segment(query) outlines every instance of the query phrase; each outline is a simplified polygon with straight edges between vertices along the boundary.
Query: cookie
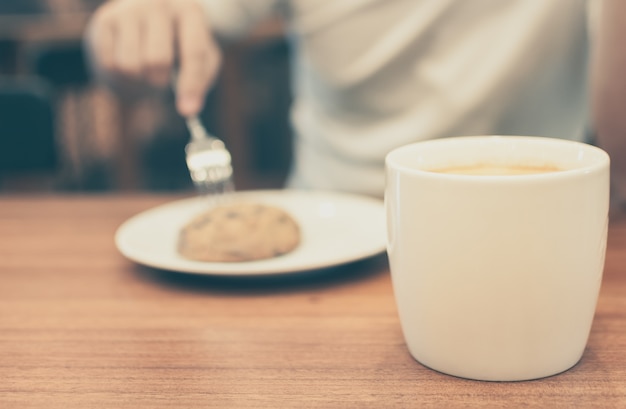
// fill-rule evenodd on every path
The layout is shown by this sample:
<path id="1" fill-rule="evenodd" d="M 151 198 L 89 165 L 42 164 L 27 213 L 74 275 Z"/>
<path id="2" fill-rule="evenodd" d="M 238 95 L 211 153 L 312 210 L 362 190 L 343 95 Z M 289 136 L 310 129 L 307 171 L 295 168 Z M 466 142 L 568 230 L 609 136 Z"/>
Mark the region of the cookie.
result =
<path id="1" fill-rule="evenodd" d="M 195 217 L 181 230 L 178 245 L 178 252 L 186 258 L 194 260 L 212 262 L 236 262 L 257 260 L 270 258 L 282 255 L 291 251 L 298 246 L 300 239 L 300 230 L 296 221 L 286 212 L 282 209 L 264 204 L 254 203 L 232 203 L 215 207 Z"/>

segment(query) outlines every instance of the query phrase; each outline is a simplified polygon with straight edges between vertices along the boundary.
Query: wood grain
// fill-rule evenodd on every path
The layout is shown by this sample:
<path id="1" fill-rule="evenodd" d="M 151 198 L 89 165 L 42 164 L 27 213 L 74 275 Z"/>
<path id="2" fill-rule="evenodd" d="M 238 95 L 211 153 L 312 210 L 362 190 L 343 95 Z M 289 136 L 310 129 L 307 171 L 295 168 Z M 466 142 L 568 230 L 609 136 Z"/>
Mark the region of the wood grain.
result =
<path id="1" fill-rule="evenodd" d="M 198 407 L 269 408 L 300 407 L 344 408 L 465 407 L 618 408 L 626 406 L 626 218 L 618 216 L 612 220 L 604 281 L 588 348 L 579 364 L 563 374 L 536 381 L 508 383 L 479 382 L 450 377 L 425 368 L 411 358 L 404 345 L 395 308 L 387 263 L 383 256 L 320 272 L 269 278 L 223 278 L 176 274 L 137 266 L 119 255 L 112 240 L 115 230 L 126 218 L 151 207 L 177 198 L 169 196 L 107 195 L 99 196 L 0 196 L 0 408 L 193 408 Z"/>

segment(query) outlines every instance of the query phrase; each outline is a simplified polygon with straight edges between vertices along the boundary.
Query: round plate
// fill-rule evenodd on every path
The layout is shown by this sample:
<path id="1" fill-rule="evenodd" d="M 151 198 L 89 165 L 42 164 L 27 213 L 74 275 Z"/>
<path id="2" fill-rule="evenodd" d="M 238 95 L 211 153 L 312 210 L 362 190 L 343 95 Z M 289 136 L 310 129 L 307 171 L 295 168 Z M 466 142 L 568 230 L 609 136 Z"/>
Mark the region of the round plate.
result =
<path id="1" fill-rule="evenodd" d="M 179 272 L 218 275 L 261 275 L 305 271 L 329 267 L 376 255 L 384 251 L 386 244 L 386 227 L 383 201 L 368 197 L 343 193 L 331 192 L 286 190 L 238 191 L 232 194 L 234 200 L 242 199 L 272 205 L 283 209 L 291 214 L 301 227 L 301 244 L 290 253 L 273 258 L 256 261 L 236 262 L 204 262 L 188 260 L 177 253 L 177 242 L 180 230 L 192 217 L 208 208 L 206 199 L 198 197 L 171 202 L 140 213 L 123 223 L 116 232 L 115 243 L 120 252 L 129 259 L 147 266 Z"/>

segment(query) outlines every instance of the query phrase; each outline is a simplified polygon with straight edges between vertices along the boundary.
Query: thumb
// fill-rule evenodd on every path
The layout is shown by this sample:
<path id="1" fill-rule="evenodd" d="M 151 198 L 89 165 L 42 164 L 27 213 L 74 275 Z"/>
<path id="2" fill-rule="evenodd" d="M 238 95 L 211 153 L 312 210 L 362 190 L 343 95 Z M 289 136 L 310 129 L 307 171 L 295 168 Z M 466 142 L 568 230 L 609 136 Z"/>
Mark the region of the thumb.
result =
<path id="1" fill-rule="evenodd" d="M 210 87 L 215 80 L 222 58 L 221 52 L 209 30 L 207 23 L 202 16 L 190 9 L 183 9 L 179 18 L 178 33 L 178 47 L 179 72 L 176 80 L 177 96 L 177 109 L 182 116 L 196 115 L 202 108 L 205 96 Z"/>

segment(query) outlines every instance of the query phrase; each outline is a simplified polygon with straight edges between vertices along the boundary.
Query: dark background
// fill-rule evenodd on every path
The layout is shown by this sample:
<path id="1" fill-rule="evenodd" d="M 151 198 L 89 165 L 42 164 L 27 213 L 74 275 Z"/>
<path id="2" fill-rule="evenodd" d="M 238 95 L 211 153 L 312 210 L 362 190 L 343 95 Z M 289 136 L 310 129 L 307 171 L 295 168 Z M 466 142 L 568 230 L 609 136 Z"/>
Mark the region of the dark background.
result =
<path id="1" fill-rule="evenodd" d="M 188 138 L 184 123 L 175 111 L 171 92 L 154 90 L 131 94 L 111 90 L 95 82 L 91 74 L 83 47 L 83 32 L 90 15 L 102 0 L 1 0 L 0 5 L 0 193 L 26 191 L 109 191 L 114 190 L 173 191 L 193 189 L 185 165 L 183 150 Z M 290 102 L 288 58 L 289 48 L 283 37 L 280 19 L 271 19 L 238 42 L 224 45 L 224 63 L 218 82 L 207 98 L 201 117 L 211 132 L 223 139 L 232 153 L 237 189 L 273 188 L 282 186 L 291 162 L 291 135 L 287 113 Z"/>

